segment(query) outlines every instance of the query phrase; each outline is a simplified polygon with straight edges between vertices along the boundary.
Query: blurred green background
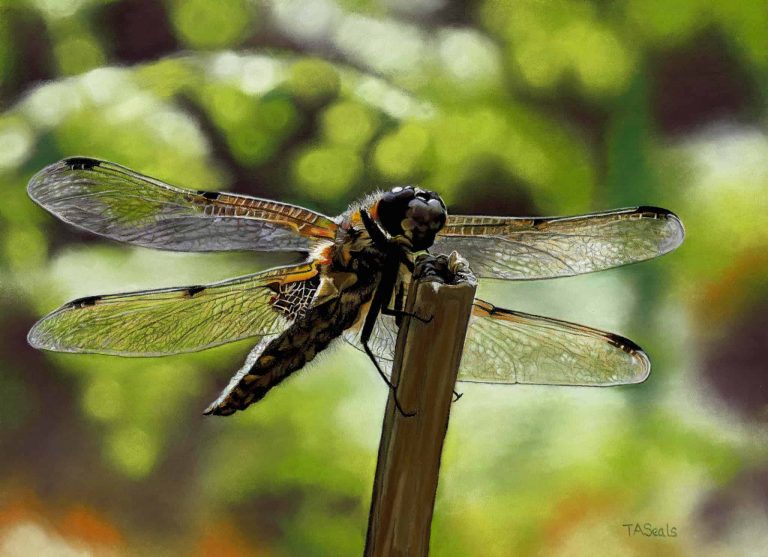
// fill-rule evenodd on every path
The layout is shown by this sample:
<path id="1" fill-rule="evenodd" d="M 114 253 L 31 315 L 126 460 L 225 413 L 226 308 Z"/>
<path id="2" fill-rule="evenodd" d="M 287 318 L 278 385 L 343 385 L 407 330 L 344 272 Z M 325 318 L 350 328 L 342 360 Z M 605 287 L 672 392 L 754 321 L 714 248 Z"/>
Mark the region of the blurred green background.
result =
<path id="1" fill-rule="evenodd" d="M 479 295 L 500 305 L 584 323 L 628 336 L 648 350 L 655 368 L 644 385 L 607 389 L 460 385 L 464 398 L 452 409 L 432 532 L 433 556 L 716 556 L 765 555 L 768 547 L 768 384 L 764 354 L 768 341 L 768 7 L 763 0 L 592 1 L 300 0 L 0 0 L 0 555 L 358 555 L 362 552 L 386 390 L 364 355 L 341 345 L 246 412 L 223 420 L 200 415 L 244 359 L 249 342 L 186 356 L 147 360 L 39 353 L 26 346 L 25 333 L 37 318 L 67 300 L 84 295 L 219 280 L 291 260 L 250 254 L 187 255 L 120 246 L 77 231 L 55 220 L 28 199 L 24 188 L 32 173 L 64 156 L 87 155 L 111 160 L 187 188 L 236 191 L 301 204 L 332 215 L 372 189 L 413 182 L 440 192 L 454 212 L 520 215 L 568 214 L 643 204 L 666 207 L 680 214 L 688 233 L 682 248 L 658 260 L 589 276 L 534 283 L 482 284 Z M 634 534 L 635 523 L 678 532 L 676 538 Z"/>

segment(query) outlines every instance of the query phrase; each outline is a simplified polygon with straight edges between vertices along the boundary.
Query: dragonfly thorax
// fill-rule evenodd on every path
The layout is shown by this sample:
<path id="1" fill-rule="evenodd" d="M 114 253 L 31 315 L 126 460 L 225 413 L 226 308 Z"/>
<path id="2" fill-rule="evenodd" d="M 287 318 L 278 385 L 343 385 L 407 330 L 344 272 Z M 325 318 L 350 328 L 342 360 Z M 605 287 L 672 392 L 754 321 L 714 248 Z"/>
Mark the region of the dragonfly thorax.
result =
<path id="1" fill-rule="evenodd" d="M 410 241 L 411 249 L 417 251 L 429 248 L 434 242 L 436 234 L 442 229 L 446 222 L 447 212 L 445 204 L 437 193 L 410 186 L 397 187 L 383 194 L 377 206 L 377 215 L 379 222 L 384 230 L 393 237 L 404 237 Z"/>

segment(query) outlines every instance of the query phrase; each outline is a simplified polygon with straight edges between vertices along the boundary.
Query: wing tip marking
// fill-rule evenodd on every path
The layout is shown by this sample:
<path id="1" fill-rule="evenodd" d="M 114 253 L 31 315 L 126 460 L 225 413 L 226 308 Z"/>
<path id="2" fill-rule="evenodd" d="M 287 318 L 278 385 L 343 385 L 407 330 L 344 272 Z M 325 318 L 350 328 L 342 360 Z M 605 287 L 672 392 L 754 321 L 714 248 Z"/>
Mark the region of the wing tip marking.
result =
<path id="1" fill-rule="evenodd" d="M 660 245 L 661 254 L 669 253 L 681 245 L 685 237 L 685 231 L 684 226 L 680 218 L 676 213 L 664 208 L 653 206 L 640 206 L 635 209 L 635 214 L 642 215 L 646 213 L 654 214 L 654 218 L 665 221 L 668 225 L 668 227 Z"/>
<path id="2" fill-rule="evenodd" d="M 651 369 L 651 363 L 649 358 L 645 351 L 637 344 L 633 341 L 625 337 L 612 333 L 606 333 L 606 338 L 610 343 L 636 359 L 640 365 L 640 370 L 631 377 L 627 383 L 633 384 L 642 383 L 649 377 Z"/>
<path id="3" fill-rule="evenodd" d="M 659 216 L 667 217 L 670 216 L 677 218 L 677 215 L 673 212 L 667 209 L 655 206 L 644 205 L 642 206 L 638 206 L 635 210 L 636 213 L 653 213 Z"/>
<path id="4" fill-rule="evenodd" d="M 69 157 L 62 160 L 61 163 L 69 168 L 69 170 L 90 170 L 101 165 L 103 161 L 90 157 L 77 156 L 73 157 Z"/>
<path id="5" fill-rule="evenodd" d="M 49 180 L 57 180 L 54 175 L 76 170 L 91 170 L 103 164 L 104 161 L 89 157 L 77 156 L 62 159 L 45 167 L 31 177 L 27 186 L 27 193 L 31 199 L 48 210 L 47 205 L 51 200 L 51 190 L 46 187 L 49 185 Z"/>
<path id="6" fill-rule="evenodd" d="M 103 296 L 97 295 L 89 296 L 76 299 L 71 301 L 65 305 L 65 308 L 80 309 L 85 307 L 94 306 L 97 302 L 103 298 Z"/>
<path id="7" fill-rule="evenodd" d="M 633 375 L 615 384 L 638 384 L 643 382 L 649 377 L 651 369 L 650 359 L 644 350 L 632 340 L 617 334 L 598 330 L 551 318 L 543 318 L 548 320 L 581 328 L 583 327 L 602 335 L 608 343 L 623 351 L 636 361 L 639 367 Z M 514 321 L 517 313 L 503 308 L 499 308 L 483 300 L 475 299 L 473 306 L 473 314 L 480 317 L 495 317 L 504 320 Z"/>

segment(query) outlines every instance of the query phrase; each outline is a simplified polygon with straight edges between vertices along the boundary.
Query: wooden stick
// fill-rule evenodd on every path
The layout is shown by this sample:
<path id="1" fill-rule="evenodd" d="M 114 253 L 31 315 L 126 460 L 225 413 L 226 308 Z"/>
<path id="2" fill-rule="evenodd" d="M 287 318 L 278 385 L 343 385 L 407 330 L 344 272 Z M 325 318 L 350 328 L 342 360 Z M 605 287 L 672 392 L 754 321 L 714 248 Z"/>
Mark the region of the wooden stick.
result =
<path id="1" fill-rule="evenodd" d="M 399 331 L 392 380 L 398 386 L 396 396 L 407 412 L 417 412 L 414 417 L 404 417 L 397 409 L 391 392 L 385 414 L 372 499 L 365 553 L 365 557 L 428 556 L 430 529 L 436 493 L 442 448 L 447 429 L 453 392 L 477 283 L 463 260 L 455 252 L 449 256 L 424 256 L 418 260 L 405 309 L 422 317 L 432 316 L 432 322 L 426 323 L 414 318 L 405 318 Z"/>

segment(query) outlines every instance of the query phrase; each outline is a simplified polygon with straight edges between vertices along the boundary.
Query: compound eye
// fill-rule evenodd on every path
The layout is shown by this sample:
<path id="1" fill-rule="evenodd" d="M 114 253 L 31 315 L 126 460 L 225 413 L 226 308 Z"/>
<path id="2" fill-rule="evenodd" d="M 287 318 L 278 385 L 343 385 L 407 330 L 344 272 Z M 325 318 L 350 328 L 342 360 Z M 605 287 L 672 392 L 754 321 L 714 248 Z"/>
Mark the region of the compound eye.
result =
<path id="1" fill-rule="evenodd" d="M 410 204 L 403 227 L 407 229 L 406 234 L 411 241 L 412 249 L 417 250 L 426 249 L 432 245 L 438 232 L 445 224 L 447 216 L 445 205 L 438 195 L 433 192 L 422 191 L 418 193 L 416 197 Z"/>
<path id="2" fill-rule="evenodd" d="M 414 199 L 416 194 L 414 188 L 410 186 L 404 187 L 396 187 L 384 194 L 378 204 L 377 214 L 378 219 L 382 226 L 390 235 L 395 236 L 402 234 L 402 222 L 405 217 L 409 207 L 410 202 Z"/>

